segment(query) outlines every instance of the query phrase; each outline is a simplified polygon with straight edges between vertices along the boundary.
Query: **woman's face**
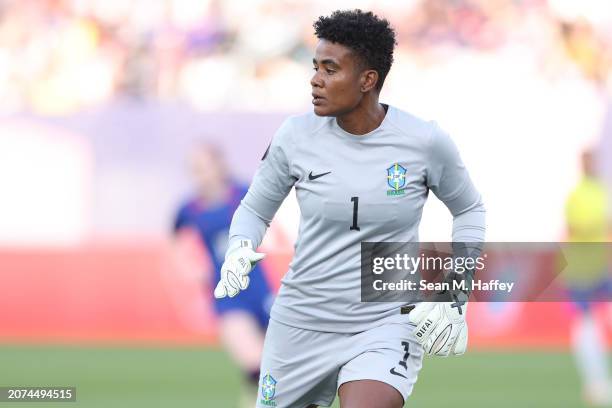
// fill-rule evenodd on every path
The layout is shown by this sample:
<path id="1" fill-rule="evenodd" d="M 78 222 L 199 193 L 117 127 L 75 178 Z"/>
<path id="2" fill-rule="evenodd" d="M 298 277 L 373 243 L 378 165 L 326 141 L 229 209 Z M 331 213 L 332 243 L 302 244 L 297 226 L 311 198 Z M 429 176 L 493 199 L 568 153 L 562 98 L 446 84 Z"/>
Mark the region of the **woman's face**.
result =
<path id="1" fill-rule="evenodd" d="M 218 191 L 220 187 L 227 183 L 227 173 L 223 159 L 219 151 L 211 146 L 204 145 L 196 147 L 194 151 L 190 154 L 189 161 L 189 168 L 193 177 L 196 189 L 206 195 L 213 191 Z"/>
<path id="2" fill-rule="evenodd" d="M 316 48 L 313 63 L 315 72 L 310 82 L 311 83 L 314 109 L 315 114 L 319 116 L 340 116 L 353 110 L 361 101 L 364 95 L 362 91 L 362 69 L 356 56 L 348 47 L 325 40 L 320 40 Z"/>

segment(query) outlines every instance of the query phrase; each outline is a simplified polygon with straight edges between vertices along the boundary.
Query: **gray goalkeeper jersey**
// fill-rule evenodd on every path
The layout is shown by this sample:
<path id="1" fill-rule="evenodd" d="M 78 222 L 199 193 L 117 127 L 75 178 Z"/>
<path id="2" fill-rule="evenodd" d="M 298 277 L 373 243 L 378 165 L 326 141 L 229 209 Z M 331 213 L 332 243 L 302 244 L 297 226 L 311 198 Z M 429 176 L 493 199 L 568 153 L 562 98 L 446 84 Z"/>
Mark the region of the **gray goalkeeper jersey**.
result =
<path id="1" fill-rule="evenodd" d="M 271 312 L 271 318 L 294 327 L 330 332 L 353 333 L 369 329 L 398 314 L 399 303 L 361 303 L 360 242 L 416 242 L 422 211 L 430 189 L 448 207 L 453 216 L 453 241 L 484 241 L 485 214 L 479 193 L 473 185 L 452 140 L 433 122 L 428 122 L 389 106 L 386 116 L 378 128 L 365 135 L 354 135 L 344 131 L 333 117 L 319 117 L 312 113 L 291 117 L 285 121 L 275 135 L 269 148 L 256 173 L 248 192 L 234 216 L 230 231 L 230 249 L 241 239 L 251 239 L 256 247 L 260 244 L 267 226 L 293 186 L 296 190 L 301 216 L 294 257 L 284 278 Z"/>

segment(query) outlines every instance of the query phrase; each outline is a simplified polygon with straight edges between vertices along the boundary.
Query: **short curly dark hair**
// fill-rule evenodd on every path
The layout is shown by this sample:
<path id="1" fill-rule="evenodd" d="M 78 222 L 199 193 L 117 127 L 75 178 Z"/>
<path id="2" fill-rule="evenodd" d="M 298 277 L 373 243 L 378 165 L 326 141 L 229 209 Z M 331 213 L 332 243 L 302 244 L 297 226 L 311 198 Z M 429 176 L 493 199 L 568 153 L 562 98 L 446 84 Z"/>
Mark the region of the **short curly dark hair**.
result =
<path id="1" fill-rule="evenodd" d="M 393 51 L 396 44 L 395 32 L 386 19 L 382 19 L 370 12 L 364 12 L 359 9 L 352 10 L 336 11 L 329 16 L 321 16 L 313 24 L 317 38 L 340 44 L 351 49 L 360 57 L 367 68 L 376 70 L 380 76 L 375 89 L 380 90 L 393 62 Z"/>

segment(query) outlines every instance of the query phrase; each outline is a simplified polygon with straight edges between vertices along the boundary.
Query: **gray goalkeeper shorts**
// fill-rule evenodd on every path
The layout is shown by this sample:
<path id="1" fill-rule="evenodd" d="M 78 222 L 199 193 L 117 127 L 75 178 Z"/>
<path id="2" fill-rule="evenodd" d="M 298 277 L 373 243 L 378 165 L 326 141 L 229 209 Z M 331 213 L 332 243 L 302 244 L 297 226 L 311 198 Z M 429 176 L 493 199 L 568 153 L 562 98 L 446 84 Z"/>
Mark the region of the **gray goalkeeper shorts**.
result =
<path id="1" fill-rule="evenodd" d="M 408 324 L 408 315 L 398 315 L 396 319 L 366 331 L 353 334 L 321 332 L 292 327 L 271 319 L 266 334 L 262 359 L 257 402 L 257 407 L 304 408 L 311 404 L 322 406 L 329 406 L 333 403 L 338 389 L 343 383 L 359 380 L 377 380 L 390 385 L 400 392 L 405 401 L 411 393 L 422 365 L 423 349 L 415 340 L 413 334 L 414 326 Z"/>

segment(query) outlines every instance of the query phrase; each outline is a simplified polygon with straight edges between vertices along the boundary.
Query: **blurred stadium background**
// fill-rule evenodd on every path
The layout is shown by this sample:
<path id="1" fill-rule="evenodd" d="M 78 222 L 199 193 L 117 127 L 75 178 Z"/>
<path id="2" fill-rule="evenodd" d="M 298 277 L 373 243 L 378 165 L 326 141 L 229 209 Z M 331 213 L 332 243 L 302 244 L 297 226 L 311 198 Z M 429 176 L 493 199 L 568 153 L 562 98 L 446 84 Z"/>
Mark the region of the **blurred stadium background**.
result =
<path id="1" fill-rule="evenodd" d="M 175 270 L 169 241 L 174 210 L 190 189 L 184 158 L 195 141 L 204 140 L 220 145 L 237 180 L 248 182 L 275 129 L 287 115 L 310 110 L 309 81 L 314 41 L 311 24 L 317 16 L 342 8 L 368 8 L 387 17 L 397 29 L 399 46 L 381 100 L 438 122 L 453 135 L 488 207 L 488 241 L 558 241 L 564 239 L 564 202 L 580 175 L 580 151 L 595 145 L 604 180 L 612 184 L 612 106 L 609 81 L 612 58 L 612 6 L 596 0 L 380 0 L 376 1 L 222 0 L 0 0 L 0 385 L 75 385 L 79 402 L 67 406 L 100 407 L 144 406 L 233 407 L 232 386 L 239 382 L 238 372 L 217 345 L 215 319 L 210 307 L 210 291 L 202 290 L 199 276 L 183 276 Z M 580 385 L 568 347 L 572 307 L 563 303 L 474 304 L 470 312 L 471 353 L 459 360 L 427 361 L 410 407 L 487 406 L 581 407 Z M 270 280 L 276 284 L 290 258 L 297 227 L 297 206 L 291 199 L 282 208 L 264 243 Z M 451 217 L 442 205 L 430 199 L 421 226 L 422 241 L 448 241 Z M 609 321 L 607 309 L 598 311 Z"/>

